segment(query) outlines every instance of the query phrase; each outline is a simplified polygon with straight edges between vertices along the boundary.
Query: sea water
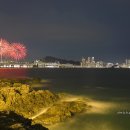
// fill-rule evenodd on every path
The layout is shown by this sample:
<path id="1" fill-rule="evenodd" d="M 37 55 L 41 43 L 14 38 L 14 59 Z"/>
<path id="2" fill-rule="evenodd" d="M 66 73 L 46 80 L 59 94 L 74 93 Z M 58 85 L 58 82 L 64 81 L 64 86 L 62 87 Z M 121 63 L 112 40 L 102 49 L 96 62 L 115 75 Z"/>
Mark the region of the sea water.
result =
<path id="1" fill-rule="evenodd" d="M 40 78 L 44 81 L 42 85 L 40 85 L 39 89 L 48 89 L 58 93 L 59 92 L 67 93 L 70 94 L 74 95 L 78 97 L 83 97 L 88 99 L 88 104 L 92 105 L 93 106 L 91 110 L 83 114 L 76 115 L 74 118 L 69 119 L 64 122 L 51 126 L 47 126 L 52 130 L 130 130 L 130 75 L 130 70 L 128 69 L 75 69 L 40 69 L 36 68 L 38 69 L 0 69 L 0 77 L 3 78 Z"/>

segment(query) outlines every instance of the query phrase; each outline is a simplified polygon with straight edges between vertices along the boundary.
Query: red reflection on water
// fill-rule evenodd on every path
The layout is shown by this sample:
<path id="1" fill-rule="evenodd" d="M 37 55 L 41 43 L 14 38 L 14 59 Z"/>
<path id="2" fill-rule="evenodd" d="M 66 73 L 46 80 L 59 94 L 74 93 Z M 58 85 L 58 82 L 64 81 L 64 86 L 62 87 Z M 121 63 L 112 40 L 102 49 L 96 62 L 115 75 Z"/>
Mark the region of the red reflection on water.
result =
<path id="1" fill-rule="evenodd" d="M 0 78 L 27 78 L 28 77 L 27 73 L 28 75 L 28 70 L 23 68 L 18 69 L 14 68 L 0 68 Z"/>

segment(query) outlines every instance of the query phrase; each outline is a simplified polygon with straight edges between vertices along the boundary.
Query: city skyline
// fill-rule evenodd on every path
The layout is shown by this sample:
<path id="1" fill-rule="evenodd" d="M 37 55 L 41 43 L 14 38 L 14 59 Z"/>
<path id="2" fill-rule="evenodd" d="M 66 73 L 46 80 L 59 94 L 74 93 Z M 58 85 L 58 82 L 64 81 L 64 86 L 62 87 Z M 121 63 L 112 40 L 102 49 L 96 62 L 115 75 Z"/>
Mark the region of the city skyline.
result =
<path id="1" fill-rule="evenodd" d="M 95 1 L 81 1 L 77 0 L 73 1 L 67 0 L 60 1 L 60 0 L 53 1 L 51 0 L 46 2 L 41 0 L 37 2 L 35 0 L 27 1 L 18 1 L 14 0 L 10 1 L 6 0 L 2 0 L 0 7 L 0 30 L 0 36 L 12 42 L 16 42 L 17 41 L 23 43 L 27 46 L 28 50 L 28 59 L 39 59 L 47 55 L 51 56 L 58 57 L 65 59 L 70 59 L 79 60 L 83 57 L 88 56 L 93 56 L 98 58 L 96 59 L 102 59 L 106 61 L 117 62 L 121 62 L 125 59 L 130 57 L 129 49 L 130 47 L 130 41 L 129 37 L 130 29 L 130 18 L 129 14 L 130 10 L 130 2 L 127 0 L 118 0 L 101 1 L 103 0 Z"/>

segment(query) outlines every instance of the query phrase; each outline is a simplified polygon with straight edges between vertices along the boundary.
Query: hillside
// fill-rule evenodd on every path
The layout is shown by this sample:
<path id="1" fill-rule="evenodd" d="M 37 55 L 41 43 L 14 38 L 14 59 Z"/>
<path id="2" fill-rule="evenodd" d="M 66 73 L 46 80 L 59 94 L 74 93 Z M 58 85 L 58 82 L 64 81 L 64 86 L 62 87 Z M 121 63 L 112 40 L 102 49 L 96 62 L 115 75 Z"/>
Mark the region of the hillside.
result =
<path id="1" fill-rule="evenodd" d="M 41 61 L 48 62 L 60 62 L 62 64 L 67 64 L 70 63 L 68 64 L 80 65 L 80 62 L 79 61 L 69 60 L 58 58 L 50 56 L 47 56 L 42 59 L 41 60 Z"/>

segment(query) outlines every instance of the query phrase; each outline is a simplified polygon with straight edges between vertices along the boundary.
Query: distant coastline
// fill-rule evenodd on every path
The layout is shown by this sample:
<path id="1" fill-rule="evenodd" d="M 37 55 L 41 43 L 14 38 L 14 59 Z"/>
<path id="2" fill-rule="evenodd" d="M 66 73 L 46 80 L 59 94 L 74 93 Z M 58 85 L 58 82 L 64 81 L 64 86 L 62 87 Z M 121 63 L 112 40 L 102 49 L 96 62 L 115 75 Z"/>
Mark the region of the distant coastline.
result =
<path id="1" fill-rule="evenodd" d="M 95 58 L 93 57 L 82 58 L 81 61 L 68 60 L 64 59 L 57 58 L 50 56 L 46 56 L 46 57 L 41 59 L 37 59 L 33 61 L 29 62 L 29 61 L 24 62 L 20 61 L 4 61 L 0 62 L 0 68 L 130 68 L 130 60 L 128 59 L 126 59 L 124 63 L 118 63 L 106 62 L 99 60 L 95 60 Z"/>

